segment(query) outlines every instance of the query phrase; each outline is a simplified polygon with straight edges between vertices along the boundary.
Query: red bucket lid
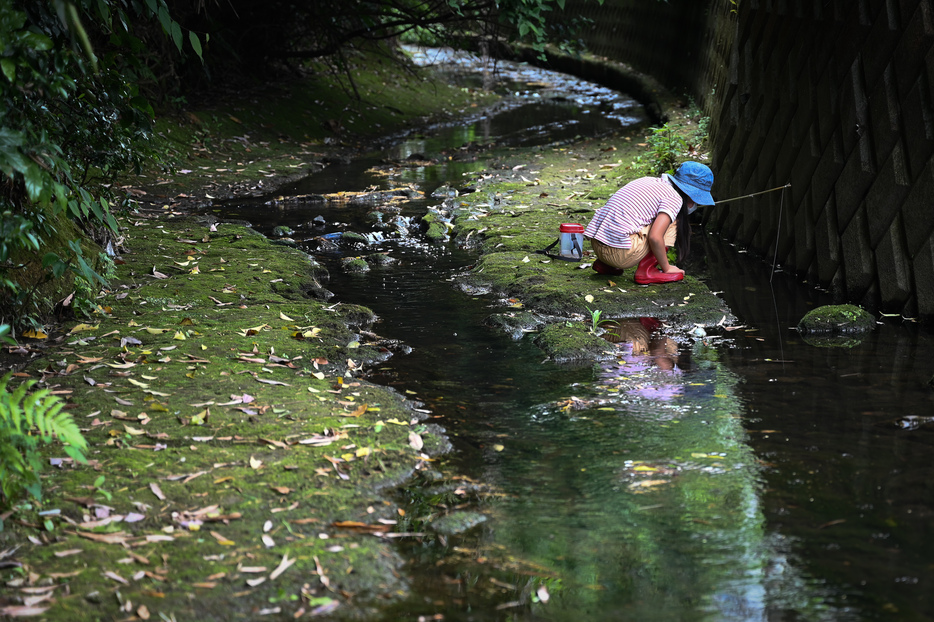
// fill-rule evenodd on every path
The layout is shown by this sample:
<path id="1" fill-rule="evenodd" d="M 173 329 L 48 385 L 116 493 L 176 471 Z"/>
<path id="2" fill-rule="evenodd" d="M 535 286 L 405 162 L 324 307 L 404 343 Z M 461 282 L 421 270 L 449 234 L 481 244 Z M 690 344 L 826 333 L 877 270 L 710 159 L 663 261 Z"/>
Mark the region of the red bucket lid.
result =
<path id="1" fill-rule="evenodd" d="M 576 223 L 565 223 L 560 225 L 560 233 L 583 233 L 585 230 L 584 226 Z"/>

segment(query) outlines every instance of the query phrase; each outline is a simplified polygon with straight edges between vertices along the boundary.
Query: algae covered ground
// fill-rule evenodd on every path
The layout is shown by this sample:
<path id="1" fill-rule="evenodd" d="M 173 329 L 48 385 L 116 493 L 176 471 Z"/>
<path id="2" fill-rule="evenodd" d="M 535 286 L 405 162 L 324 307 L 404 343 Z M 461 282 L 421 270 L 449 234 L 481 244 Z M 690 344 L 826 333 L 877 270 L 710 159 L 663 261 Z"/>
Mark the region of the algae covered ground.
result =
<path id="1" fill-rule="evenodd" d="M 364 618 L 409 593 L 397 540 L 448 532 L 455 514 L 402 504 L 392 492 L 415 477 L 431 482 L 447 477 L 432 465 L 449 447 L 441 429 L 423 422 L 428 414 L 416 396 L 367 383 L 363 372 L 392 353 L 371 328 L 376 318 L 368 308 L 318 298 L 329 275 L 311 256 L 264 238 L 245 225 L 194 216 L 188 208 L 208 206 L 221 197 L 263 194 L 359 149 L 375 136 L 409 131 L 431 120 L 448 119 L 492 102 L 491 95 L 434 84 L 424 75 L 405 72 L 379 55 L 360 55 L 352 84 L 320 76 L 213 104 L 160 122 L 159 130 L 170 147 L 161 163 L 123 186 L 140 204 L 120 218 L 121 235 L 114 276 L 97 298 L 94 314 L 68 322 L 42 342 L 23 342 L 15 353 L 17 378 L 34 378 L 61 398 L 89 441 L 88 464 L 74 463 L 53 446 L 44 457 L 43 500 L 22 503 L 0 514 L 0 573 L 7 593 L 0 598 L 4 614 L 58 620 L 141 619 L 218 620 L 290 617 Z M 533 150 L 491 151 L 489 169 L 471 181 L 478 190 L 446 204 L 454 216 L 453 243 L 477 247 L 479 260 L 458 285 L 468 291 L 497 291 L 506 301 L 493 320 L 507 330 L 538 333 L 536 342 L 555 360 L 593 360 L 613 351 L 596 333 L 594 319 L 653 316 L 681 329 L 731 320 L 728 309 L 695 278 L 664 286 L 636 286 L 628 273 L 614 279 L 596 274 L 583 263 L 556 261 L 536 252 L 555 240 L 560 222 L 585 222 L 611 193 L 644 170 L 632 162 L 645 152 L 644 127 L 629 134 Z M 687 132 L 698 121 L 685 111 L 677 116 Z"/>
<path id="2" fill-rule="evenodd" d="M 367 308 L 310 300 L 304 293 L 320 275 L 311 259 L 296 250 L 276 246 L 247 227 L 183 219 L 131 217 L 114 289 L 101 298 L 95 319 L 70 326 L 52 358 L 29 372 L 65 399 L 91 446 L 87 466 L 50 454 L 51 465 L 44 477 L 45 501 L 4 515 L 3 545 L 25 548 L 12 556 L 25 563 L 6 585 L 44 596 L 49 619 L 88 620 L 166 614 L 181 619 L 247 619 L 279 609 L 331 611 L 346 602 L 396 598 L 406 588 L 396 569 L 402 562 L 388 541 L 406 532 L 406 511 L 380 493 L 407 480 L 447 446 L 410 399 L 355 378 L 355 372 L 387 355 L 373 338 L 360 336 L 375 318 Z"/>

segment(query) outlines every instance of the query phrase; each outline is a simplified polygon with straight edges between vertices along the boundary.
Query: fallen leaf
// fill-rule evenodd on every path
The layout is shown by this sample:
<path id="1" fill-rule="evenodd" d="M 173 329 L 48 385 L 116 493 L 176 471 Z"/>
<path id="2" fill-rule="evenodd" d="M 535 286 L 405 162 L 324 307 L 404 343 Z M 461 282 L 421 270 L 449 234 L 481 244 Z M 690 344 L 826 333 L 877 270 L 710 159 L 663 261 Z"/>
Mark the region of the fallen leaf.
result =
<path id="1" fill-rule="evenodd" d="M 251 456 L 249 461 L 251 468 L 256 469 L 258 469 L 262 467 L 262 461 L 257 459 L 252 456 Z"/>
<path id="2" fill-rule="evenodd" d="M 104 571 L 104 576 L 111 579 L 124 585 L 129 585 L 129 581 L 128 581 L 122 577 L 111 571 Z"/>
<path id="3" fill-rule="evenodd" d="M 279 576 L 287 569 L 295 563 L 296 559 L 289 559 L 287 554 L 283 556 L 283 557 L 280 563 L 277 568 L 273 570 L 269 577 L 270 580 L 275 580 Z"/>
<path id="4" fill-rule="evenodd" d="M 91 325 L 84 323 L 80 323 L 72 328 L 69 334 L 72 334 L 80 332 L 98 330 L 99 325 Z"/>
<path id="5" fill-rule="evenodd" d="M 348 417 L 358 417 L 362 415 L 366 412 L 368 406 L 365 402 L 353 411 L 349 413 L 340 413 L 341 416 Z"/>
<path id="6" fill-rule="evenodd" d="M 408 437 L 409 445 L 418 452 L 423 448 L 424 444 L 422 437 L 417 433 L 413 431 L 410 431 Z"/>
<path id="7" fill-rule="evenodd" d="M 154 495 L 160 500 L 165 500 L 166 498 L 161 489 L 155 482 L 150 482 L 150 488 Z"/>

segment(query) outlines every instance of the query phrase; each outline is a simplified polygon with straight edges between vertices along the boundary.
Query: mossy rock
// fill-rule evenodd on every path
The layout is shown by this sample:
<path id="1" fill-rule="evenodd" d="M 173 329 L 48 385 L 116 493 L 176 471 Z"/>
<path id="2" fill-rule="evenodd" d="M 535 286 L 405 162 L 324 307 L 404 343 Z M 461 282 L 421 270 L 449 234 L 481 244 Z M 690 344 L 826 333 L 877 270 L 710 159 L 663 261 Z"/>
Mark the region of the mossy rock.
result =
<path id="1" fill-rule="evenodd" d="M 444 224 L 440 222 L 430 222 L 427 230 L 425 234 L 428 239 L 434 241 L 441 241 L 445 239 L 449 228 Z"/>
<path id="2" fill-rule="evenodd" d="M 614 354 L 615 350 L 613 346 L 603 339 L 594 334 L 581 323 L 559 323 L 545 327 L 535 341 L 536 345 L 540 348 L 553 360 L 560 363 L 569 363 L 599 360 L 608 358 Z"/>
<path id="3" fill-rule="evenodd" d="M 344 241 L 353 242 L 357 242 L 365 244 L 369 243 L 368 239 L 364 235 L 354 232 L 344 232 L 340 238 Z"/>
<path id="4" fill-rule="evenodd" d="M 526 333 L 537 332 L 540 328 L 546 324 L 546 320 L 537 314 L 529 311 L 513 312 L 499 313 L 489 316 L 484 323 L 488 326 L 501 329 L 508 334 L 515 340 L 522 338 Z"/>
<path id="5" fill-rule="evenodd" d="M 370 267 L 366 260 L 361 257 L 350 257 L 341 259 L 341 266 L 346 273 L 364 273 L 369 271 Z"/>
<path id="6" fill-rule="evenodd" d="M 852 305 L 829 305 L 812 309 L 800 321 L 796 329 L 803 335 L 819 335 L 823 336 L 840 335 L 855 335 L 868 333 L 874 329 L 876 322 L 874 316 L 858 306 Z"/>

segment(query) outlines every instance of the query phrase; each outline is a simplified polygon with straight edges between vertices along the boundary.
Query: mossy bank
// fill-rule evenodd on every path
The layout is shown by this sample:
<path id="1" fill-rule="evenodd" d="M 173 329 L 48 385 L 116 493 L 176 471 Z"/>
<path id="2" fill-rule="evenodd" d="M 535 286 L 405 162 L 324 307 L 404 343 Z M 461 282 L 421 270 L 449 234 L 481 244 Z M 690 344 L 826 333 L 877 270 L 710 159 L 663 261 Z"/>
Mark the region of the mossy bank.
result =
<path id="1" fill-rule="evenodd" d="M 43 481 L 46 503 L 26 505 L 5 516 L 0 548 L 22 546 L 15 558 L 24 565 L 3 577 L 13 589 L 50 585 L 48 619 L 89 620 L 117 618 L 142 611 L 185 619 L 252 619 L 259 611 L 285 607 L 289 612 L 325 606 L 336 616 L 360 616 L 350 605 L 396 598 L 407 590 L 398 568 L 402 562 L 384 534 L 406 532 L 406 512 L 385 495 L 448 446 L 436 427 L 418 423 L 425 415 L 416 401 L 356 378 L 360 369 L 389 355 L 368 327 L 375 317 L 367 308 L 307 298 L 324 275 L 312 259 L 297 250 L 276 246 L 244 226 L 184 219 L 135 218 L 124 221 L 127 247 L 117 268 L 116 287 L 101 297 L 95 319 L 68 327 L 53 357 L 28 367 L 24 374 L 40 378 L 63 398 L 91 444 L 88 466 L 60 459 L 53 450 Z"/>

